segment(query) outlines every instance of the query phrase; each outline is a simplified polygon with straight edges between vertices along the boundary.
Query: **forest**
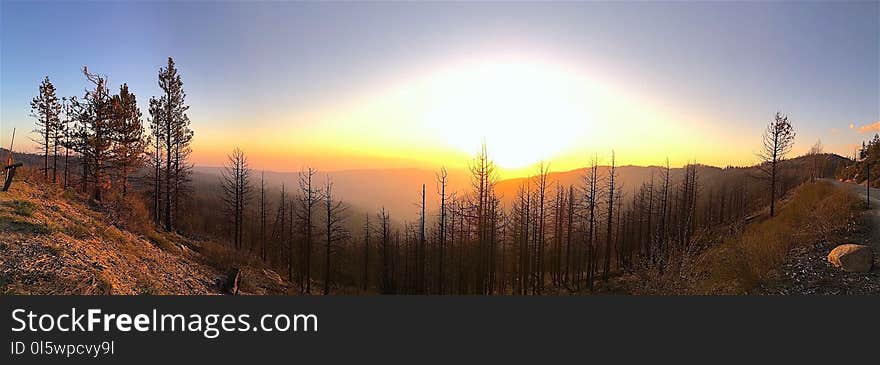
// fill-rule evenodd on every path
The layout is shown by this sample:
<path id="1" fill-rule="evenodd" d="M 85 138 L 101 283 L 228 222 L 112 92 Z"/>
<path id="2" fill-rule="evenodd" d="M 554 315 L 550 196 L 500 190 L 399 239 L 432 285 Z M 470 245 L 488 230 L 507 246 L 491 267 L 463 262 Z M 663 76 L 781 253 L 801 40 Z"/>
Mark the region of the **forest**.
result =
<path id="1" fill-rule="evenodd" d="M 531 177 L 501 180 L 486 143 L 469 163 L 466 188 L 452 187 L 448 170 L 439 166 L 433 178 L 412 187 L 420 193 L 399 198 L 413 203 L 411 212 L 368 211 L 347 203 L 330 175 L 305 166 L 293 183 L 268 184 L 265 171 L 251 169 L 246 152 L 231 145 L 227 163 L 218 174 L 194 181 L 191 144 L 197 133 L 191 129 L 183 80 L 172 57 L 158 70 L 159 95 L 150 97 L 146 114 L 139 110 L 135 93 L 124 83 L 113 89 L 106 76 L 81 69 L 90 86 L 81 96 L 59 97 L 48 76 L 43 80 L 31 105 L 39 157 L 34 167 L 43 180 L 79 197 L 112 217 L 119 227 L 136 226 L 224 244 L 234 256 L 228 260 L 271 268 L 305 294 L 562 295 L 612 292 L 687 293 L 689 283 L 714 248 L 743 235 L 748 224 L 776 216 L 779 203 L 805 184 L 815 184 L 817 179 L 839 175 L 863 181 L 864 164 L 880 155 L 880 136 L 865 146 L 858 161 L 823 152 L 819 141 L 803 156 L 788 159 L 796 136 L 793 122 L 779 111 L 755 141 L 760 150 L 756 166 L 712 167 L 693 161 L 681 167 L 671 167 L 668 159 L 658 166 L 619 166 L 614 151 L 585 158 L 583 169 L 551 172 L 549 161 L 538 165 Z"/>

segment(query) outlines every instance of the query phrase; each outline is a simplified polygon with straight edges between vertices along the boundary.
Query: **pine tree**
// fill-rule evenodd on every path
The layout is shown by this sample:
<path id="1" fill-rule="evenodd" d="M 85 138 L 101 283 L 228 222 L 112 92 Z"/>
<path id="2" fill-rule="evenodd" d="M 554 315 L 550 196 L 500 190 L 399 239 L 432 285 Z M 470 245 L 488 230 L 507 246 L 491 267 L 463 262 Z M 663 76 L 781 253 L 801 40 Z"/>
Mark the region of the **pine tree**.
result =
<path id="1" fill-rule="evenodd" d="M 131 174 L 141 168 L 144 163 L 144 153 L 148 142 L 145 138 L 142 115 L 137 105 L 136 96 L 130 92 L 127 84 L 123 84 L 120 88 L 119 94 L 113 96 L 111 101 L 113 108 L 113 115 L 111 127 L 111 138 L 113 142 L 111 161 L 117 170 L 118 180 L 121 186 L 121 192 L 124 197 L 129 189 L 129 179 Z"/>
<path id="2" fill-rule="evenodd" d="M 158 119 L 161 124 L 161 133 L 153 138 L 164 138 L 162 149 L 165 153 L 164 210 L 164 226 L 167 231 L 174 231 L 178 212 L 181 208 L 181 203 L 188 191 L 188 185 L 192 167 L 188 161 L 193 132 L 189 127 L 190 121 L 186 113 L 189 108 L 185 103 L 185 93 L 183 89 L 183 83 L 173 60 L 170 56 L 166 67 L 160 69 L 158 79 L 159 85 L 164 94 L 159 97 L 160 114 Z"/>
<path id="3" fill-rule="evenodd" d="M 150 142 L 150 147 L 147 152 L 150 171 L 151 175 L 148 180 L 149 193 L 152 204 L 153 216 L 155 224 L 160 226 L 162 225 L 163 199 L 163 179 L 166 169 L 163 163 L 163 158 L 166 150 L 164 148 L 165 134 L 165 129 L 162 121 L 164 108 L 161 99 L 152 97 L 149 102 L 149 127 L 151 135 Z"/>
<path id="4" fill-rule="evenodd" d="M 94 85 L 94 89 L 88 90 L 83 99 L 74 106 L 77 111 L 79 124 L 77 135 L 78 142 L 75 144 L 83 160 L 83 186 L 85 191 L 90 183 L 93 189 L 91 197 L 96 201 L 102 201 L 102 193 L 111 185 L 106 174 L 112 157 L 113 135 L 113 127 L 112 122 L 114 111 L 111 95 L 108 90 L 106 77 L 88 72 L 87 67 L 83 67 L 83 73 L 89 82 Z"/>
<path id="5" fill-rule="evenodd" d="M 51 154 L 53 157 L 53 163 L 52 174 L 53 182 L 56 182 L 56 164 L 59 132 L 62 127 L 59 118 L 62 108 L 56 95 L 56 90 L 47 75 L 39 86 L 39 91 L 38 96 L 33 99 L 31 103 L 31 116 L 36 119 L 36 128 L 34 132 L 39 134 L 39 138 L 34 140 L 42 150 L 43 153 L 44 165 L 42 169 L 45 180 L 49 181 L 49 159 Z"/>
<path id="6" fill-rule="evenodd" d="M 76 115 L 73 105 L 77 103 L 76 96 L 69 98 L 65 97 L 62 98 L 62 103 L 63 117 L 61 120 L 61 136 L 60 143 L 64 150 L 64 160 L 63 165 L 64 169 L 63 174 L 63 182 L 62 186 L 65 188 L 69 187 L 70 177 L 69 171 L 71 152 L 74 148 L 75 138 L 75 131 Z"/>

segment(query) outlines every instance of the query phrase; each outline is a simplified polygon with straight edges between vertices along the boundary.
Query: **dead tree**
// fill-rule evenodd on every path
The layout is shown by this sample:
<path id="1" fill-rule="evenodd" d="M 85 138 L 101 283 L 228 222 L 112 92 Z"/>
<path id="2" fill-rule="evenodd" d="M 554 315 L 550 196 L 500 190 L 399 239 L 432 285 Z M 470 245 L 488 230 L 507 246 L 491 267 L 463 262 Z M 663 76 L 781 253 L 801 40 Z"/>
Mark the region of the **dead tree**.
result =
<path id="1" fill-rule="evenodd" d="M 770 192 L 770 217 L 775 216 L 775 204 L 777 196 L 777 188 L 779 177 L 779 167 L 780 163 L 791 150 L 796 135 L 787 115 L 777 112 L 773 121 L 770 121 L 764 132 L 762 141 L 763 143 L 762 149 L 758 155 L 761 160 L 759 168 L 768 184 Z"/>
<path id="2" fill-rule="evenodd" d="M 418 279 L 417 289 L 419 294 L 425 294 L 426 282 L 425 276 L 426 272 L 426 246 L 425 227 L 426 219 L 425 212 L 426 190 L 425 184 L 422 184 L 421 195 L 421 201 L 419 205 L 420 209 L 420 214 L 418 238 L 418 245 L 416 258 L 417 270 L 417 281 Z"/>
<path id="3" fill-rule="evenodd" d="M 242 248 L 244 214 L 247 202 L 250 200 L 251 186 L 249 181 L 251 172 L 248 163 L 247 159 L 242 150 L 236 147 L 228 157 L 228 161 L 221 173 L 220 179 L 223 193 L 223 199 L 229 216 L 232 221 L 232 232 L 234 247 L 239 250 Z"/>
<path id="4" fill-rule="evenodd" d="M 392 253 L 394 254 L 391 244 L 390 219 L 388 212 L 383 207 L 377 215 L 378 221 L 377 233 L 379 237 L 379 250 L 382 256 L 382 271 L 381 286 L 383 294 L 394 294 L 393 269 Z"/>
<path id="5" fill-rule="evenodd" d="M 517 292 L 521 295 L 527 295 L 529 287 L 531 269 L 530 240 L 530 210 L 531 194 L 529 180 L 524 180 L 518 189 L 517 194 L 517 201 L 514 206 L 513 211 L 516 227 L 516 238 L 518 250 L 517 281 Z"/>
<path id="6" fill-rule="evenodd" d="M 280 193 L 279 205 L 276 216 L 273 232 L 273 236 L 276 242 L 278 251 L 277 260 L 282 267 L 286 266 L 289 281 L 293 281 L 292 243 L 288 239 L 285 227 L 287 223 L 289 206 L 285 184 L 282 183 Z M 284 259 L 286 255 L 286 261 Z"/>
<path id="7" fill-rule="evenodd" d="M 470 166 L 473 201 L 473 217 L 476 221 L 477 239 L 477 248 L 475 286 L 484 293 L 487 287 L 490 266 L 488 262 L 491 244 L 490 239 L 490 198 L 493 194 L 497 177 L 494 163 L 489 157 L 485 143 L 483 143 L 481 150 Z"/>
<path id="8" fill-rule="evenodd" d="M 553 206 L 553 265 L 551 279 L 554 285 L 559 286 L 561 285 L 561 278 L 562 274 L 561 269 L 561 250 L 563 238 L 562 236 L 562 232 L 564 225 L 563 221 L 565 201 L 562 185 L 557 180 L 556 185 L 556 191 L 554 195 Z"/>
<path id="9" fill-rule="evenodd" d="M 346 209 L 342 202 L 333 200 L 332 183 L 328 176 L 325 186 L 323 196 L 325 203 L 325 250 L 324 283 L 323 294 L 327 296 L 330 292 L 330 288 L 332 283 L 331 272 L 331 254 L 335 246 L 342 242 L 348 238 L 348 232 L 344 226 L 345 220 L 344 214 Z"/>
<path id="10" fill-rule="evenodd" d="M 440 198 L 439 216 L 438 225 L 438 251 L 437 284 L 437 294 L 444 294 L 443 286 L 444 282 L 444 250 L 446 242 L 446 191 L 448 174 L 446 168 L 442 167 L 440 171 L 436 174 L 437 184 L 437 192 Z"/>
<path id="11" fill-rule="evenodd" d="M 569 185 L 567 201 L 567 207 L 566 211 L 567 217 L 565 236 L 566 237 L 565 270 L 562 282 L 563 284 L 567 285 L 573 276 L 573 266 L 576 262 L 572 259 L 573 255 L 573 233 L 575 209 L 575 189 L 573 185 Z"/>
<path id="12" fill-rule="evenodd" d="M 816 178 L 822 177 L 824 168 L 825 158 L 822 141 L 818 140 L 810 149 L 807 154 L 809 156 L 810 164 L 810 183 L 815 182 Z"/>
<path id="13" fill-rule="evenodd" d="M 362 289 L 365 293 L 368 289 L 369 277 L 369 268 L 370 258 L 369 254 L 370 248 L 370 233 L 371 229 L 369 217 L 369 214 L 365 214 L 365 219 L 363 237 L 364 241 L 363 250 L 363 258 Z"/>
<path id="14" fill-rule="evenodd" d="M 660 219 L 657 231 L 657 258 L 659 270 L 662 274 L 665 264 L 666 256 L 666 252 L 668 244 L 669 232 L 668 210 L 669 210 L 668 198 L 670 182 L 670 167 L 668 158 L 667 157 L 665 167 L 661 171 L 663 185 L 660 194 L 660 203 L 659 207 L 660 211 L 659 217 Z"/>
<path id="15" fill-rule="evenodd" d="M 586 277 L 589 290 L 592 291 L 594 287 L 595 275 L 597 272 L 598 260 L 597 237 L 598 224 L 597 223 L 597 210 L 599 197 L 601 193 L 599 185 L 598 174 L 598 157 L 593 157 L 590 167 L 587 173 L 584 177 L 584 189 L 586 193 L 584 197 L 586 205 L 588 218 L 588 227 L 587 232 L 588 236 L 585 242 L 587 245 L 586 251 L 587 255 L 587 273 Z"/>
<path id="16" fill-rule="evenodd" d="M 4 175 L 4 182 L 0 191 L 5 192 L 9 190 L 15 174 L 17 168 L 23 166 L 23 162 L 15 162 L 14 159 L 14 152 L 13 154 L 14 146 L 15 134 L 16 128 L 13 128 L 10 145 L 8 152 L 8 155 L 1 165 Z"/>
<path id="17" fill-rule="evenodd" d="M 539 295 L 542 293 L 545 279 L 545 251 L 545 225 L 546 221 L 545 212 L 546 196 L 549 174 L 549 166 L 542 161 L 538 168 L 538 174 L 533 178 L 535 181 L 536 207 L 535 254 L 535 262 L 536 278 L 535 293 Z"/>
<path id="18" fill-rule="evenodd" d="M 606 233 L 606 242 L 604 256 L 602 276 L 602 281 L 607 281 L 610 271 L 611 257 L 611 253 L 613 249 L 613 218 L 615 199 L 615 180 L 616 176 L 615 155 L 612 150 L 611 159 L 611 163 L 609 168 L 609 172 L 606 178 L 606 185 L 608 194 L 606 203 L 608 207 L 606 219 L 607 226 Z"/>
<path id="19" fill-rule="evenodd" d="M 320 202 L 324 198 L 320 190 L 314 185 L 313 180 L 317 172 L 316 169 L 309 167 L 299 173 L 299 186 L 300 190 L 299 201 L 299 207 L 296 211 L 301 227 L 303 236 L 302 249 L 302 279 L 301 289 L 304 293 L 309 294 L 311 287 L 311 261 L 313 241 L 314 224 L 313 219 L 315 210 Z"/>
<path id="20" fill-rule="evenodd" d="M 266 229 L 267 209 L 266 195 L 265 172 L 262 170 L 260 178 L 260 214 L 259 212 L 260 226 L 259 236 L 260 242 L 260 247 L 259 254 L 262 261 L 266 263 L 267 257 Z"/>

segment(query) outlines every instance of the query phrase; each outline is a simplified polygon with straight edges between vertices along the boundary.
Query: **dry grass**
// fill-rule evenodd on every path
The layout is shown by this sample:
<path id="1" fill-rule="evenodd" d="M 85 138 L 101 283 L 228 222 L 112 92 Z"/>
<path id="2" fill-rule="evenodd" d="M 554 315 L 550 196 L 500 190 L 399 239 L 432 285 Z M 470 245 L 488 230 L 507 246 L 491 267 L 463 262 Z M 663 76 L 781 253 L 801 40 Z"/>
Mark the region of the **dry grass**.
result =
<path id="1" fill-rule="evenodd" d="M 739 234 L 727 239 L 720 245 L 707 250 L 697 263 L 697 271 L 700 276 L 696 290 L 701 293 L 714 294 L 742 294 L 747 293 L 761 283 L 774 270 L 779 267 L 790 250 L 798 245 L 809 245 L 825 240 L 854 220 L 856 216 L 864 207 L 862 200 L 844 189 L 836 187 L 828 183 L 816 183 L 802 185 L 795 191 L 790 199 L 780 206 L 775 217 L 749 225 Z"/>
<path id="2" fill-rule="evenodd" d="M 255 256 L 240 252 L 226 246 L 218 244 L 214 242 L 201 241 L 192 243 L 192 247 L 198 251 L 210 265 L 225 270 L 247 266 L 262 267 L 262 263 Z"/>
<path id="3" fill-rule="evenodd" d="M 158 233 L 137 221 L 144 218 L 142 206 L 123 204 L 118 211 L 104 203 L 86 202 L 83 197 L 48 184 L 22 180 L 15 183 L 12 190 L 0 194 L 0 294 L 213 294 L 218 292 L 216 281 L 222 277 L 222 272 L 198 262 L 198 258 L 191 255 L 182 255 L 177 248 L 175 235 Z"/>

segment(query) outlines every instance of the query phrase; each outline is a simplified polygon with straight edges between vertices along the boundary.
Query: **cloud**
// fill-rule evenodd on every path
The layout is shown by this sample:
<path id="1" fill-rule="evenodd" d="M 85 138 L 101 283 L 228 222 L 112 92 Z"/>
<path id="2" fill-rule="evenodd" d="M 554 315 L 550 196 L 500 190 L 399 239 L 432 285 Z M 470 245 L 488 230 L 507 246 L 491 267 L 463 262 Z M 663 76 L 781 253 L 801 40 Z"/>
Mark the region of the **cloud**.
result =
<path id="1" fill-rule="evenodd" d="M 880 132 L 880 121 L 876 122 L 870 124 L 864 125 L 858 127 L 858 133 Z M 852 125 L 851 123 L 851 127 L 852 129 Z"/>

